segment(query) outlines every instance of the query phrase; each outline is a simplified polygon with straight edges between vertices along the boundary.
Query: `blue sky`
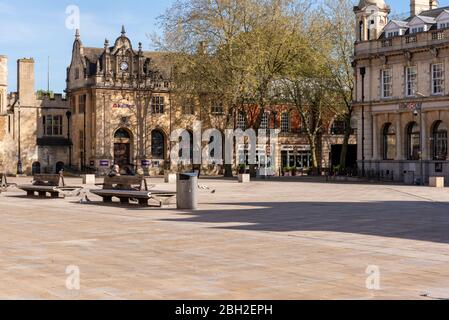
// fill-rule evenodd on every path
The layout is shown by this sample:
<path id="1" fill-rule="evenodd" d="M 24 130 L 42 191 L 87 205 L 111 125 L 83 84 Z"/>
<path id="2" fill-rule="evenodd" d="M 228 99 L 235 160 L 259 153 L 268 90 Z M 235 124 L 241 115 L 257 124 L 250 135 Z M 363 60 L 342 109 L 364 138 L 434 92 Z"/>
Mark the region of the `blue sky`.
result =
<path id="1" fill-rule="evenodd" d="M 52 57 L 50 67 L 51 71 L 50 88 L 56 92 L 62 92 L 65 87 L 65 79 L 66 69 L 70 61 L 71 51 L 75 32 L 66 27 L 66 10 L 69 5 L 77 5 L 80 10 L 80 25 L 82 41 L 85 46 L 102 47 L 107 37 L 112 43 L 120 34 L 122 23 L 126 26 L 127 34 L 134 43 L 142 42 L 145 49 L 150 49 L 150 41 L 148 35 L 159 31 L 155 19 L 166 10 L 174 0 L 130 0 L 126 1 L 110 0 L 0 0 L 0 54 L 8 55 L 9 63 L 9 91 L 16 91 L 16 60 L 23 57 L 33 57 L 36 61 L 36 89 L 47 89 L 47 64 L 48 56 Z M 409 11 L 409 0 L 386 1 L 391 5 L 393 13 L 403 13 Z M 449 5 L 449 0 L 440 1 L 440 5 Z"/>
<path id="2" fill-rule="evenodd" d="M 13 0 L 0 0 L 0 55 L 7 55 L 9 62 L 9 91 L 16 91 L 16 60 L 25 57 L 33 57 L 36 62 L 36 89 L 47 89 L 47 64 L 49 55 L 51 72 L 50 89 L 56 92 L 62 92 L 65 87 L 65 81 L 66 69 L 70 62 L 71 53 L 75 31 L 66 28 L 66 10 L 69 5 L 77 5 L 80 10 L 80 25 L 82 42 L 85 46 L 102 47 L 106 37 L 112 42 L 120 35 L 122 23 L 126 28 L 127 34 L 134 43 L 142 42 L 145 49 L 150 49 L 150 40 L 148 35 L 159 31 L 155 19 L 169 7 L 173 0 L 132 0 L 126 1 L 108 0 Z"/>

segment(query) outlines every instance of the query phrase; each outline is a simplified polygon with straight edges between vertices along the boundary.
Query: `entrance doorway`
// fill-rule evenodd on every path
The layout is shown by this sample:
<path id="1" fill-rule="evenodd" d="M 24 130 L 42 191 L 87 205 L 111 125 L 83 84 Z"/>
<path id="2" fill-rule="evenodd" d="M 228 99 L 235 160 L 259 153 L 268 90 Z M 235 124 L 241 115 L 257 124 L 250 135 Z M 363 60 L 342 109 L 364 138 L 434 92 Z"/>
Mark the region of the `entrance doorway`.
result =
<path id="1" fill-rule="evenodd" d="M 64 169 L 64 163 L 62 162 L 57 162 L 56 165 L 56 174 L 57 174 L 61 173 L 59 172 Z"/>
<path id="2" fill-rule="evenodd" d="M 356 168 L 357 166 L 357 145 L 348 145 L 348 147 L 346 159 L 346 167 L 349 168 Z M 331 157 L 330 155 L 331 163 L 331 168 L 340 165 L 340 160 L 343 147 L 342 145 L 332 145 L 331 150 Z"/>
<path id="3" fill-rule="evenodd" d="M 114 163 L 118 165 L 123 168 L 131 165 L 131 148 L 132 138 L 131 133 L 126 129 L 122 128 L 117 130 L 114 136 Z"/>
<path id="4" fill-rule="evenodd" d="M 41 166 L 40 162 L 34 162 L 32 165 L 32 175 L 41 174 Z"/>

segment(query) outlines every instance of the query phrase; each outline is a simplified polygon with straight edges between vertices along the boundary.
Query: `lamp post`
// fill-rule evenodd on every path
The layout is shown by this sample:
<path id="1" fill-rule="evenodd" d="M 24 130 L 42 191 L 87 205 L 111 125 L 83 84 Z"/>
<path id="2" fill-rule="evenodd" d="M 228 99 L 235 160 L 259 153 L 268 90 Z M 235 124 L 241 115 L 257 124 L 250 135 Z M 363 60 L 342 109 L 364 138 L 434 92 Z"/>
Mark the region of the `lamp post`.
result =
<path id="1" fill-rule="evenodd" d="M 70 130 L 70 122 L 72 114 L 71 110 L 66 112 L 67 122 L 67 134 L 69 146 L 69 167 L 73 166 L 72 165 L 72 146 Z"/>
<path id="2" fill-rule="evenodd" d="M 360 73 L 362 80 L 362 90 L 361 88 L 362 98 L 362 142 L 361 140 L 362 146 L 362 177 L 365 177 L 365 104 L 364 106 L 365 98 L 365 80 L 366 70 L 365 66 L 360 68 Z"/>
<path id="3" fill-rule="evenodd" d="M 17 101 L 18 113 L 18 147 L 17 166 L 17 175 L 22 175 L 23 173 L 23 168 L 21 158 L 21 109 L 20 100 Z"/>
<path id="4" fill-rule="evenodd" d="M 415 92 L 415 95 L 421 98 L 420 102 L 416 104 L 414 112 L 415 116 L 419 115 L 420 119 L 420 163 L 421 181 L 421 186 L 424 186 L 424 180 L 425 176 L 424 172 L 423 153 L 423 146 L 425 142 L 423 140 L 423 113 L 422 111 L 423 101 L 426 96 L 423 94 L 419 92 Z"/>

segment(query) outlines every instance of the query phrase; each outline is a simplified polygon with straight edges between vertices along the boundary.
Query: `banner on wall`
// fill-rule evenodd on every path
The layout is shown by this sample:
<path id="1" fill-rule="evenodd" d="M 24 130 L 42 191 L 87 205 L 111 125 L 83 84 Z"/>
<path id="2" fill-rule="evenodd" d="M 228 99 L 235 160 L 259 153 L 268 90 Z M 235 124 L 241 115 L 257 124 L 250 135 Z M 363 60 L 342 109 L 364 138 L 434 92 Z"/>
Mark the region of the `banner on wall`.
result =
<path id="1" fill-rule="evenodd" d="M 149 167 L 151 165 L 151 161 L 149 160 L 142 160 L 141 162 L 141 166 L 144 167 Z"/>
<path id="2" fill-rule="evenodd" d="M 100 160 L 100 166 L 103 167 L 109 167 L 109 160 Z"/>

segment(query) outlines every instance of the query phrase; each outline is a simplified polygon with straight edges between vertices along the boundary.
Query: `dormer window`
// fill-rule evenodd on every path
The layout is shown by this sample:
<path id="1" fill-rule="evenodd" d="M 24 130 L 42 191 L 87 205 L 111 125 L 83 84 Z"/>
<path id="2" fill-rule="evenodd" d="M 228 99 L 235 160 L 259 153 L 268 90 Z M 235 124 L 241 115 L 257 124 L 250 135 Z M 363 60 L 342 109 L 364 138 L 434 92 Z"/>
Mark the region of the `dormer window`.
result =
<path id="1" fill-rule="evenodd" d="M 392 32 L 388 32 L 387 34 L 387 38 L 390 38 L 395 37 L 401 35 L 401 32 L 399 31 L 394 31 Z"/>
<path id="2" fill-rule="evenodd" d="M 396 20 L 391 20 L 384 29 L 384 33 L 386 38 L 391 38 L 404 35 L 406 30 L 407 30 L 407 22 Z"/>
<path id="3" fill-rule="evenodd" d="M 411 29 L 411 33 L 414 34 L 426 31 L 426 27 L 424 26 L 420 27 L 415 27 Z"/>
<path id="4" fill-rule="evenodd" d="M 436 19 L 438 29 L 444 29 L 449 28 L 449 11 L 447 10 L 443 10 Z"/>
<path id="5" fill-rule="evenodd" d="M 408 24 L 409 29 L 411 34 L 417 34 L 415 33 L 425 32 L 429 31 L 432 26 L 433 25 L 438 23 L 436 22 L 444 22 L 442 21 L 437 21 L 435 18 L 427 16 L 420 16 L 418 15 L 414 17 L 413 18 Z"/>

